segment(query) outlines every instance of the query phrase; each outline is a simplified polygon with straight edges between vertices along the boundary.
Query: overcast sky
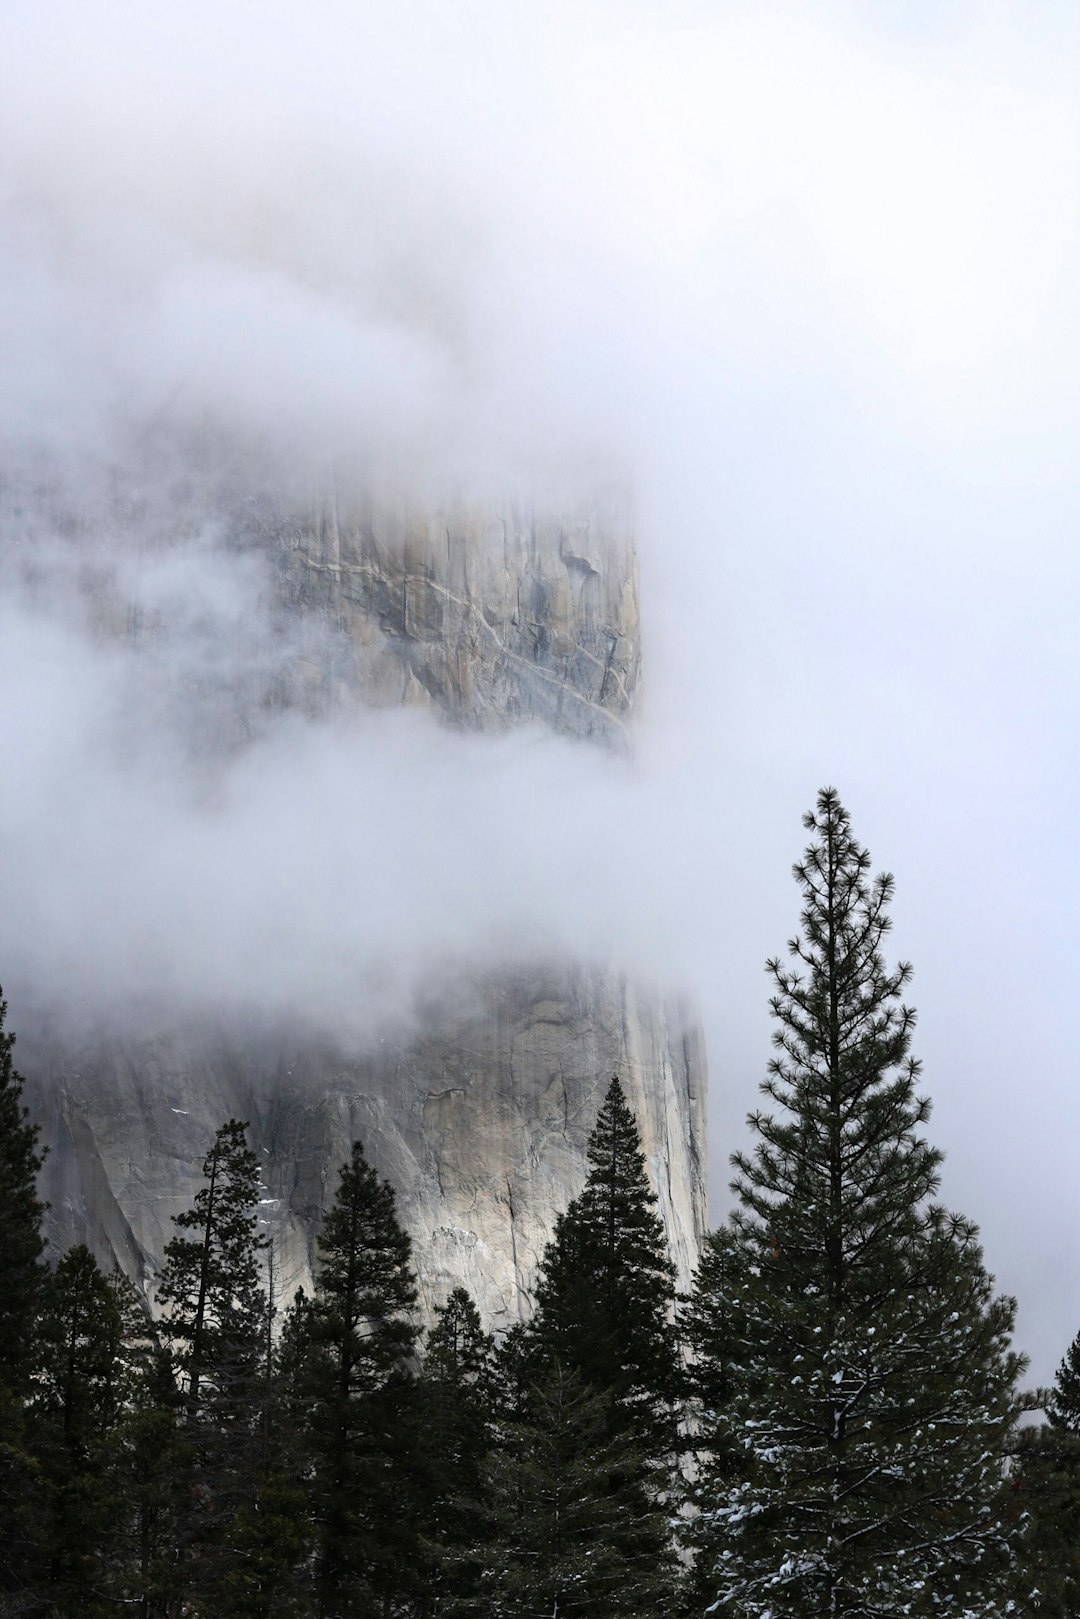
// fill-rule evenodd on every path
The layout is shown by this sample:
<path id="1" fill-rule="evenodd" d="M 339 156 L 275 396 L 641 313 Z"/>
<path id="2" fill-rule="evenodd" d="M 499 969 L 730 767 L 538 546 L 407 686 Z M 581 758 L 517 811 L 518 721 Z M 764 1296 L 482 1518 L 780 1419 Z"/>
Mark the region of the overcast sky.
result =
<path id="1" fill-rule="evenodd" d="M 136 676 L 126 653 L 90 635 L 70 559 L 44 508 L 7 514 L 0 578 L 0 728 L 7 785 L 0 801 L 0 967 L 16 1013 L 34 981 L 89 1005 L 147 991 L 335 1016 L 346 987 L 375 974 L 360 1022 L 390 1004 L 404 1017 L 418 986 L 448 958 L 480 966 L 512 949 L 574 949 L 682 979 L 700 996 L 710 1041 L 714 1211 L 769 1053 L 764 964 L 796 927 L 800 816 L 822 784 L 836 784 L 877 864 L 897 875 L 893 948 L 915 964 L 916 1041 L 945 1162 L 943 1197 L 982 1224 L 989 1265 L 1021 1302 L 1019 1339 L 1045 1380 L 1080 1325 L 1080 1077 L 1077 1070 L 1077 621 L 1080 616 L 1080 20 L 1072 4 L 592 4 L 122 3 L 6 0 L 1 22 L 9 71 L 0 113 L 0 446 L 18 481 L 63 479 L 90 511 L 105 469 L 129 466 L 146 423 L 214 421 L 292 472 L 405 462 L 435 488 L 538 488 L 616 470 L 636 491 L 646 658 L 636 762 L 609 762 L 546 736 L 462 740 L 404 713 L 330 728 L 285 721 L 262 736 L 211 795 L 192 774 L 174 698 L 183 671 L 236 646 L 258 658 L 259 570 L 199 533 L 177 554 L 141 564 L 137 590 L 176 624 L 176 634 Z"/>

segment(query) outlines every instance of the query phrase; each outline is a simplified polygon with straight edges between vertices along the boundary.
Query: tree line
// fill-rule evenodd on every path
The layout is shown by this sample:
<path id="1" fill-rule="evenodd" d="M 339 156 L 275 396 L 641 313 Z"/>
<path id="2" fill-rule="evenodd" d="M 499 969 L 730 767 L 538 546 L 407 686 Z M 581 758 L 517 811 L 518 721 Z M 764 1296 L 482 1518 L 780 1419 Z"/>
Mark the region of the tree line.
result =
<path id="1" fill-rule="evenodd" d="M 48 1264 L 35 1181 L 43 1159 L 0 1015 L 0 1614 L 87 1619 L 127 1611 L 154 1619 L 662 1619 L 716 1614 L 731 1619 L 998 1619 L 1005 1614 L 1080 1617 L 1080 1336 L 1047 1394 L 1021 1394 L 1022 1359 L 1010 1348 L 1015 1302 L 995 1295 L 972 1224 L 936 1201 L 941 1157 L 923 1135 L 929 1111 L 909 1049 L 914 1016 L 902 999 L 911 968 L 884 963 L 892 877 L 876 877 L 831 788 L 805 819 L 813 839 L 795 870 L 803 906 L 787 959 L 770 961 L 775 1049 L 748 1153 L 735 1155 L 734 1212 L 707 1240 L 691 1292 L 680 1297 L 638 1132 L 619 1079 L 612 1079 L 588 1143 L 588 1178 L 557 1223 L 538 1270 L 531 1318 L 494 1341 L 466 1290 L 457 1287 L 423 1332 L 409 1240 L 397 1221 L 394 1193 L 355 1142 L 320 1233 L 314 1293 L 277 1297 L 272 1247 L 258 1229 L 259 1169 L 242 1121 L 227 1120 L 208 1147 L 201 1188 L 166 1247 L 152 1320 L 131 1284 L 79 1245 Z M 1024 1427 L 1022 1413 L 1039 1405 L 1049 1420 Z"/>

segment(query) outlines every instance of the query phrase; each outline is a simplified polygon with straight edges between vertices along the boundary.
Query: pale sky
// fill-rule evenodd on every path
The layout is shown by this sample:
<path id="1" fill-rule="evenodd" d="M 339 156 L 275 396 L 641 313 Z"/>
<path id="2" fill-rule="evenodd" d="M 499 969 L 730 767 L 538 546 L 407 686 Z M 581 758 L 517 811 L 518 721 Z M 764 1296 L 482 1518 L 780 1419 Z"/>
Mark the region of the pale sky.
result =
<path id="1" fill-rule="evenodd" d="M 179 626 L 159 664 L 138 673 L 89 636 L 44 515 L 7 516 L 0 576 L 0 724 L 9 790 L 0 805 L 0 970 L 16 1010 L 32 981 L 107 1002 L 147 975 L 185 997 L 335 1007 L 343 980 L 390 956 L 402 1004 L 445 958 L 483 962 L 514 938 L 671 972 L 698 994 L 709 1033 L 714 1210 L 769 1054 L 764 963 L 796 927 L 800 816 L 822 784 L 836 784 L 877 864 L 896 873 L 894 953 L 911 960 L 933 1140 L 947 1151 L 942 1196 L 982 1225 L 989 1267 L 1021 1301 L 1018 1340 L 1045 1381 L 1080 1325 L 1080 1084 L 1072 1019 L 1078 968 L 1077 620 L 1080 615 L 1080 13 L 1058 4 L 586 4 L 124 3 L 8 0 L 0 22 L 10 72 L 0 113 L 0 444 L 8 468 L 93 490 L 148 423 L 217 421 L 291 471 L 406 457 L 433 484 L 537 487 L 613 467 L 636 489 L 646 658 L 637 759 L 630 769 L 541 737 L 461 741 L 403 714 L 346 733 L 288 724 L 261 739 L 209 806 L 188 777 L 175 702 L 179 671 L 253 640 L 259 579 L 203 535 L 138 581 Z M 350 852 L 335 846 L 343 803 L 359 833 Z M 567 842 L 566 819 L 606 835 Z"/>

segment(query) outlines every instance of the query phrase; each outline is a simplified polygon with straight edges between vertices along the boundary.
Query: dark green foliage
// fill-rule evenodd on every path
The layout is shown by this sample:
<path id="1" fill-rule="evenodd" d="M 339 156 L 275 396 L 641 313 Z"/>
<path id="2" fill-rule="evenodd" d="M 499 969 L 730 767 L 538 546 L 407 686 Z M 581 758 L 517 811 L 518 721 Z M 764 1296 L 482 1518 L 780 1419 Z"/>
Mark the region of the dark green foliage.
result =
<path id="1" fill-rule="evenodd" d="M 317 1531 L 317 1590 L 323 1613 L 354 1619 L 394 1613 L 413 1595 L 422 1578 L 419 1545 L 420 1506 L 411 1483 L 418 1469 L 414 1384 L 406 1366 L 419 1331 L 411 1318 L 417 1293 L 410 1265 L 410 1241 L 397 1222 L 393 1189 L 378 1177 L 358 1141 L 340 1175 L 338 1192 L 320 1237 L 316 1296 L 292 1325 L 292 1354 L 302 1353 L 307 1441 L 314 1466 L 309 1499 Z"/>
<path id="2" fill-rule="evenodd" d="M 537 1405 L 568 1400 L 567 1414 L 580 1398 L 588 1402 L 589 1420 L 572 1421 L 564 1436 L 576 1446 L 575 1466 L 584 1471 L 594 1466 L 607 1497 L 620 1499 L 619 1554 L 627 1573 L 644 1590 L 670 1591 L 671 1563 L 668 1521 L 676 1495 L 680 1369 L 674 1322 L 674 1271 L 648 1179 L 637 1127 L 618 1078 L 613 1077 L 588 1144 L 589 1172 L 585 1187 L 560 1218 L 539 1267 L 534 1318 L 503 1361 L 510 1383 L 508 1393 L 524 1433 L 540 1421 Z M 595 1536 L 572 1548 L 565 1529 L 562 1554 L 592 1568 L 608 1555 L 603 1518 L 596 1505 L 574 1519 L 582 1536 Z"/>
<path id="3" fill-rule="evenodd" d="M 674 1566 L 666 1547 L 666 1523 L 643 1489 L 641 1460 L 628 1433 L 610 1433 L 608 1398 L 588 1390 L 577 1371 L 555 1364 L 541 1373 L 518 1416 L 499 1425 L 498 1443 L 486 1468 L 491 1527 L 484 1551 L 485 1568 L 476 1605 L 463 1611 L 499 1619 L 664 1619 L 672 1612 Z"/>
<path id="4" fill-rule="evenodd" d="M 110 1438 L 118 1418 L 123 1389 L 123 1321 L 116 1292 L 85 1245 L 67 1251 L 50 1280 L 41 1330 L 42 1363 L 33 1401 L 35 1436 L 49 1497 L 49 1590 L 57 1613 L 89 1616 L 103 1611 L 103 1590 L 110 1566 L 116 1503 L 110 1473 Z"/>
<path id="5" fill-rule="evenodd" d="M 1045 1400 L 1047 1424 L 1019 1435 L 1018 1462 L 1012 1486 L 1013 1509 L 1024 1523 L 1019 1590 L 1023 1610 L 1047 1619 L 1080 1619 L 1080 1335 L 1070 1345 Z"/>
<path id="6" fill-rule="evenodd" d="M 455 1287 L 428 1334 L 422 1371 L 417 1391 L 427 1495 L 423 1515 L 423 1535 L 430 1553 L 430 1591 L 424 1610 L 444 1616 L 467 1610 L 462 1605 L 477 1594 L 483 1561 L 483 1543 L 487 1534 L 484 1467 L 492 1446 L 497 1390 L 494 1341 L 483 1329 L 477 1309 L 465 1288 Z"/>
<path id="7" fill-rule="evenodd" d="M 144 1355 L 140 1345 L 138 1367 L 114 1439 L 111 1475 L 114 1491 L 116 1561 L 109 1587 L 118 1600 L 146 1619 L 169 1619 L 180 1610 L 182 1594 L 191 1587 L 190 1518 L 195 1457 L 184 1420 L 183 1402 L 167 1351 L 152 1345 Z"/>
<path id="8" fill-rule="evenodd" d="M 258 1163 L 246 1140 L 246 1124 L 230 1119 L 218 1132 L 202 1168 L 207 1183 L 197 1194 L 193 1208 L 174 1218 L 179 1233 L 165 1246 L 165 1266 L 158 1289 L 158 1300 L 164 1311 L 162 1332 L 171 1345 L 190 1420 L 197 1421 L 211 1409 L 216 1426 L 247 1428 L 259 1383 L 266 1304 L 260 1284 L 258 1258 L 265 1241 L 257 1235 Z"/>
<path id="9" fill-rule="evenodd" d="M 730 1229 L 724 1226 L 706 1236 L 692 1293 L 681 1301 L 679 1325 L 689 1361 L 685 1376 L 684 1420 L 690 1432 L 689 1448 L 696 1452 L 698 1468 L 707 1463 L 712 1487 L 729 1484 L 743 1472 L 744 1444 L 720 1417 L 730 1401 L 747 1339 L 746 1326 L 738 1314 L 739 1295 L 735 1282 L 739 1264 L 736 1247 Z"/>
<path id="10" fill-rule="evenodd" d="M 237 1512 L 230 1529 L 230 1542 L 234 1553 L 213 1596 L 212 1619 L 304 1619 L 312 1610 L 301 1572 L 311 1546 L 311 1532 L 307 1514 L 306 1494 L 301 1480 L 278 1470 L 261 1475 L 252 1501 Z"/>
<path id="11" fill-rule="evenodd" d="M 257 1235 L 258 1163 L 246 1140 L 246 1124 L 230 1119 L 218 1132 L 202 1169 L 207 1183 L 198 1193 L 192 1208 L 174 1219 L 179 1233 L 168 1242 L 158 1296 L 165 1311 L 161 1328 L 183 1396 L 186 1428 L 184 1454 L 190 1466 L 180 1550 L 192 1596 L 219 1591 L 236 1555 L 231 1525 L 236 1514 L 253 1507 L 265 1389 L 264 1352 L 267 1303 L 259 1280 L 259 1255 L 266 1242 Z"/>
<path id="12" fill-rule="evenodd" d="M 1080 1437 L 1080 1333 L 1070 1346 L 1058 1369 L 1053 1387 L 1049 1392 L 1045 1408 L 1048 1422 L 1055 1432 Z"/>
<path id="13" fill-rule="evenodd" d="M 230 1555 L 214 1592 L 213 1619 L 301 1619 L 312 1612 L 308 1571 L 314 1533 L 310 1522 L 303 1424 L 307 1408 L 302 1385 L 308 1340 L 304 1294 L 299 1293 L 293 1309 L 287 1313 L 277 1346 L 272 1339 L 276 1314 L 274 1254 L 269 1250 L 263 1352 L 258 1400 L 257 1437 L 251 1461 L 252 1490 L 232 1518 L 228 1528 Z"/>
<path id="14" fill-rule="evenodd" d="M 0 1254 L 3 1260 L 0 1284 L 0 1606 L 33 1591 L 40 1574 L 45 1499 L 40 1471 L 27 1430 L 25 1404 L 38 1362 L 40 1313 L 46 1281 L 41 1223 L 45 1207 L 37 1196 L 36 1181 L 44 1156 L 37 1148 L 38 1133 L 22 1103 L 23 1083 L 13 1064 L 14 1035 L 3 1030 L 7 1004 L 0 998 Z"/>
<path id="15" fill-rule="evenodd" d="M 89 1249 L 82 1244 L 67 1250 L 51 1279 L 42 1335 L 42 1368 L 35 1395 L 35 1406 L 70 1452 L 87 1452 L 108 1433 L 117 1417 L 123 1374 L 123 1321 L 115 1287 L 102 1272 Z"/>
<path id="16" fill-rule="evenodd" d="M 699 1350 L 713 1363 L 698 1370 L 698 1386 L 711 1409 L 696 1531 L 699 1590 L 720 1615 L 891 1618 L 896 1615 L 998 1616 L 1003 1612 L 1012 1536 L 1002 1464 L 1019 1408 L 1013 1385 L 1022 1363 L 1008 1349 L 1014 1301 L 994 1298 L 972 1225 L 932 1205 L 941 1156 L 920 1135 L 930 1105 L 914 1091 L 918 1069 L 908 1050 L 914 1015 L 900 1000 L 910 968 L 887 969 L 880 955 L 893 879 L 868 880 L 869 858 L 851 836 L 849 820 L 835 793 L 826 789 L 806 822 L 815 838 L 795 872 L 803 897 L 800 937 L 790 942 L 795 969 L 770 961 L 777 1054 L 763 1089 L 778 1113 L 752 1115 L 755 1153 L 735 1156 L 737 1209 L 699 1276 L 693 1309 Z"/>
<path id="17" fill-rule="evenodd" d="M 44 1245 L 41 1223 L 46 1206 L 38 1199 L 36 1183 L 45 1155 L 36 1147 L 39 1132 L 22 1103 L 23 1082 L 13 1064 L 14 1035 L 3 1030 L 8 1005 L 0 997 L 0 1251 L 3 1255 L 3 1285 L 0 1289 L 0 1387 L 19 1398 L 27 1392 L 36 1363 L 38 1314 L 47 1275 L 42 1259 Z"/>
<path id="18" fill-rule="evenodd" d="M 675 1275 L 650 1187 L 636 1123 L 617 1077 L 612 1079 L 588 1145 L 589 1174 L 583 1191 L 557 1220 L 553 1240 L 545 1250 L 536 1285 L 536 1312 L 527 1334 L 539 1362 L 576 1369 L 587 1386 L 610 1397 L 613 1422 L 633 1435 L 644 1455 L 657 1459 L 674 1451 L 676 1444 L 676 1402 L 679 1391 L 679 1363 L 674 1323 Z"/>

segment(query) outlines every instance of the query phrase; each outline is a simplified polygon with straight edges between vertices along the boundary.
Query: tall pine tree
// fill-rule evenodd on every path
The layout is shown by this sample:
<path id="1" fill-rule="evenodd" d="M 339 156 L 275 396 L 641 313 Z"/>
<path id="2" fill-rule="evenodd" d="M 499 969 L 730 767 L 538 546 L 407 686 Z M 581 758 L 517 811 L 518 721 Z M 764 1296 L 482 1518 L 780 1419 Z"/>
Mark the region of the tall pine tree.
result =
<path id="1" fill-rule="evenodd" d="M 36 1361 L 38 1315 L 46 1282 L 42 1220 L 46 1208 L 37 1195 L 37 1177 L 45 1157 L 37 1145 L 39 1132 L 22 1101 L 23 1081 L 13 1065 L 14 1035 L 3 1028 L 8 1006 L 0 996 L 0 1251 L 3 1255 L 3 1285 L 0 1289 L 0 1388 L 19 1399 L 27 1392 Z"/>
<path id="2" fill-rule="evenodd" d="M 255 1488 L 260 1422 L 264 1406 L 264 1330 L 267 1305 L 259 1279 L 259 1256 L 266 1242 L 257 1233 L 258 1161 L 247 1143 L 245 1123 L 231 1119 L 219 1129 L 202 1168 L 205 1181 L 191 1209 L 176 1217 L 177 1234 L 167 1245 L 157 1299 L 164 1309 L 160 1331 L 171 1349 L 184 1400 L 186 1439 L 192 1472 L 188 1493 L 190 1508 L 181 1549 L 194 1590 L 213 1593 L 229 1570 L 233 1518 L 251 1505 Z"/>
<path id="3" fill-rule="evenodd" d="M 41 1308 L 46 1284 L 41 1223 L 45 1208 L 37 1193 L 37 1176 L 45 1155 L 37 1148 L 38 1133 L 22 1101 L 23 1082 L 13 1062 L 14 1035 L 4 1030 L 7 1005 L 0 997 L 0 1255 L 3 1259 L 0 1286 L 0 1603 L 28 1598 L 39 1574 L 44 1500 L 39 1472 L 30 1449 L 26 1425 L 26 1405 L 39 1361 Z"/>
<path id="4" fill-rule="evenodd" d="M 202 1168 L 205 1181 L 191 1208 L 175 1218 L 177 1233 L 165 1247 L 165 1263 L 158 1289 L 158 1301 L 164 1310 L 162 1333 L 174 1347 L 175 1362 L 181 1378 L 189 1420 L 196 1421 L 211 1411 L 215 1427 L 249 1427 L 258 1395 L 266 1307 L 259 1279 L 259 1255 L 265 1241 L 257 1234 L 258 1163 L 246 1140 L 247 1125 L 231 1119 L 219 1129 Z"/>
<path id="5" fill-rule="evenodd" d="M 628 1591 L 636 1581 L 644 1613 L 662 1612 L 670 1599 L 673 1570 L 669 1524 L 676 1496 L 680 1367 L 674 1320 L 675 1278 L 635 1122 L 618 1077 L 612 1078 L 587 1147 L 589 1171 L 584 1190 L 558 1219 L 538 1272 L 535 1314 L 523 1336 L 521 1420 L 536 1423 L 537 1405 L 566 1392 L 568 1376 L 580 1379 L 582 1398 L 596 1398 L 601 1419 L 566 1429 L 583 1448 L 574 1465 L 589 1469 L 588 1445 L 608 1494 L 621 1496 L 618 1552 Z M 584 1513 L 580 1530 L 596 1538 L 575 1548 L 573 1555 L 599 1561 L 613 1554 L 614 1543 L 602 1541 L 604 1517 Z"/>
<path id="6" fill-rule="evenodd" d="M 56 1613 L 81 1619 L 111 1610 L 111 1596 L 105 1589 L 115 1559 L 116 1497 L 111 1443 L 125 1391 L 124 1321 L 116 1288 L 101 1271 L 89 1249 L 80 1244 L 67 1251 L 50 1280 L 43 1317 L 41 1369 L 33 1401 L 38 1452 L 49 1487 L 49 1590 Z"/>
<path id="7" fill-rule="evenodd" d="M 646 1455 L 660 1457 L 675 1450 L 675 1405 L 679 1391 L 679 1361 L 674 1321 L 675 1274 L 649 1182 L 638 1130 L 619 1079 L 613 1076 L 587 1146 L 589 1172 L 584 1190 L 557 1219 L 553 1237 L 543 1256 L 536 1284 L 536 1310 L 527 1335 L 540 1361 L 575 1369 L 591 1389 L 610 1398 L 614 1425 L 629 1430 Z"/>
<path id="8" fill-rule="evenodd" d="M 422 1603 L 423 1612 L 449 1616 L 469 1611 L 467 1604 L 478 1592 L 487 1526 L 484 1468 L 493 1445 L 496 1398 L 495 1347 L 466 1288 L 455 1287 L 428 1333 L 418 1391 L 427 1484 L 423 1514 L 423 1535 L 430 1560 L 429 1588 Z"/>
<path id="9" fill-rule="evenodd" d="M 408 1238 L 397 1221 L 393 1189 L 366 1160 L 361 1143 L 354 1143 L 350 1161 L 342 1167 L 337 1195 L 320 1235 L 315 1299 L 298 1302 L 287 1325 L 293 1357 L 301 1347 L 308 1439 L 313 1467 L 311 1498 L 318 1538 L 317 1591 L 320 1612 L 344 1619 L 368 1619 L 401 1611 L 415 1593 L 422 1574 L 418 1556 L 420 1507 L 413 1487 L 416 1471 L 412 1384 L 406 1365 L 419 1331 L 412 1319 L 416 1296 Z"/>
<path id="10" fill-rule="evenodd" d="M 921 1135 L 930 1104 L 916 1093 L 918 1066 L 908 1053 L 914 1014 L 901 1001 L 911 968 L 882 961 L 892 877 L 869 878 L 869 857 L 852 836 L 848 814 L 830 788 L 804 822 L 814 838 L 794 872 L 802 893 L 801 932 L 789 945 L 793 967 L 771 960 L 776 1054 L 762 1089 L 776 1110 L 751 1116 L 757 1149 L 735 1156 L 737 1205 L 721 1257 L 701 1279 L 695 1304 L 701 1343 L 711 1341 L 727 1360 L 712 1385 L 715 1406 L 696 1523 L 701 1604 L 729 1619 L 789 1615 L 804 1619 L 893 1619 L 897 1614 L 996 1617 L 1003 1613 L 1011 1548 L 1002 1459 L 1019 1408 L 1013 1385 L 1021 1364 L 1008 1348 L 1014 1301 L 994 1298 L 972 1224 L 934 1205 L 940 1157 Z"/>
<path id="11" fill-rule="evenodd" d="M 1048 1619 L 1080 1619 L 1080 1334 L 1070 1346 L 1045 1397 L 1046 1424 L 1019 1434 L 1018 1463 L 1013 1483 L 1014 1508 L 1024 1525 L 1017 1585 L 1020 1611 Z"/>

